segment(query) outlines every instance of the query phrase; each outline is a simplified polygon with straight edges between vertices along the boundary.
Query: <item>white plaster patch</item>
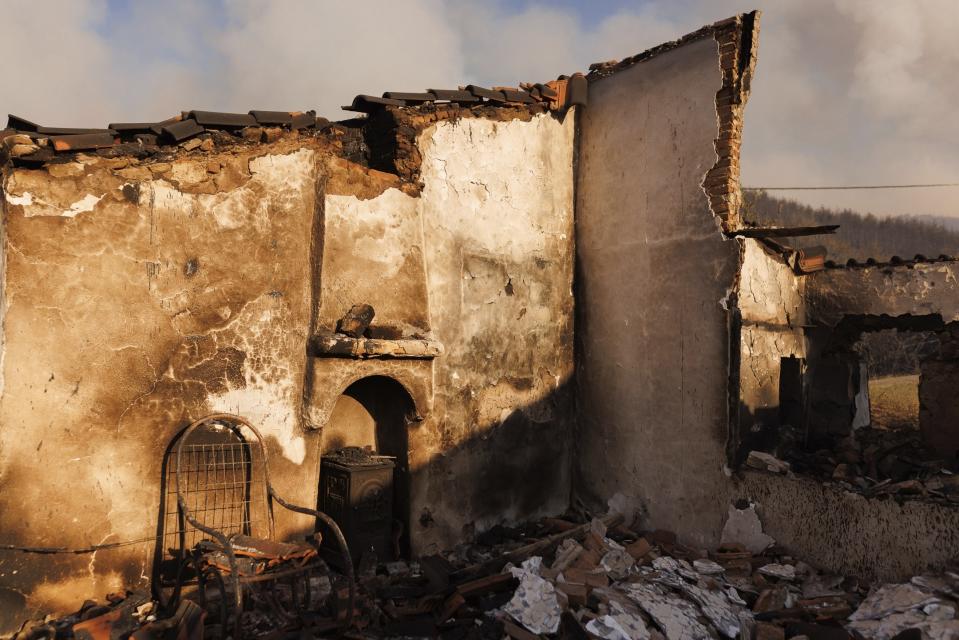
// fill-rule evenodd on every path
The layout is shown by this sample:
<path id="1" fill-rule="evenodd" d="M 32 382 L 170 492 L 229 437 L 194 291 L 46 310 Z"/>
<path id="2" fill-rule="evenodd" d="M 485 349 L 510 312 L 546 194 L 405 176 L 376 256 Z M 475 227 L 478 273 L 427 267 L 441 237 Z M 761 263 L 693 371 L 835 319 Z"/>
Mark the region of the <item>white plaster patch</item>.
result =
<path id="1" fill-rule="evenodd" d="M 63 213 L 64 216 L 73 217 L 80 213 L 92 211 L 96 205 L 101 200 L 103 196 L 95 196 L 91 194 L 88 194 L 78 201 L 73 203 L 69 209 Z"/>
<path id="2" fill-rule="evenodd" d="M 289 389 L 280 388 L 276 385 L 248 384 L 247 388 L 230 390 L 222 394 L 208 397 L 209 408 L 214 412 L 224 412 L 242 416 L 254 424 L 265 437 L 273 437 L 280 446 L 284 457 L 297 464 L 302 464 L 305 459 L 305 439 L 301 436 L 295 435 L 295 423 L 292 414 Z"/>
<path id="3" fill-rule="evenodd" d="M 5 195 L 6 200 L 9 204 L 23 206 L 28 206 L 33 204 L 33 200 L 32 195 L 28 192 L 24 192 L 22 195 L 18 196 L 8 192 Z"/>
<path id="4" fill-rule="evenodd" d="M 422 156 L 422 180 L 425 185 L 420 204 L 428 226 L 436 226 L 443 235 L 452 234 L 468 240 L 472 251 L 506 255 L 517 261 L 527 261 L 531 255 L 545 254 L 550 241 L 561 242 L 569 235 L 572 210 L 572 118 L 562 123 L 547 115 L 538 115 L 528 122 L 519 121 L 495 122 L 478 118 L 439 122 L 422 133 L 419 140 Z M 469 149 L 468 153 L 451 151 Z"/>
<path id="5" fill-rule="evenodd" d="M 391 187 L 375 198 L 362 200 L 352 195 L 327 195 L 325 202 L 326 224 L 328 229 L 340 230 L 337 234 L 342 237 L 350 237 L 352 249 L 355 254 L 380 265 L 377 273 L 380 278 L 394 278 L 403 266 L 410 245 L 420 245 L 420 233 L 419 216 L 416 209 L 419 200 Z"/>
<path id="6" fill-rule="evenodd" d="M 73 203 L 66 209 L 61 209 L 33 196 L 30 192 L 25 192 L 19 196 L 9 193 L 4 194 L 8 204 L 22 206 L 24 217 L 74 217 L 81 213 L 92 211 L 103 197 L 90 194 Z"/>

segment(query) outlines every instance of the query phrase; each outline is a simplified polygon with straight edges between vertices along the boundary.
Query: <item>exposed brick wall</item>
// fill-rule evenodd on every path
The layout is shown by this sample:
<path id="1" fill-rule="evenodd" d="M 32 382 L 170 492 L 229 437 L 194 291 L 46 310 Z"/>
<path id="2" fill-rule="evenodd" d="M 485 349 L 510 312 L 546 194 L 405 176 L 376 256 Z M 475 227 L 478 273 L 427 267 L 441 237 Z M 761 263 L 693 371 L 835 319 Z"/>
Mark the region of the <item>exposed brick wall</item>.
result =
<path id="1" fill-rule="evenodd" d="M 723 85 L 716 95 L 717 114 L 719 119 L 719 134 L 715 142 L 715 147 L 718 158 L 717 162 L 707 174 L 703 186 L 709 198 L 712 211 L 723 220 L 724 228 L 731 231 L 739 226 L 742 197 L 739 183 L 741 142 L 744 106 L 749 94 L 751 78 L 755 66 L 758 42 L 759 20 L 758 12 L 739 15 L 713 25 L 713 36 L 719 45 L 720 65 L 723 75 Z"/>

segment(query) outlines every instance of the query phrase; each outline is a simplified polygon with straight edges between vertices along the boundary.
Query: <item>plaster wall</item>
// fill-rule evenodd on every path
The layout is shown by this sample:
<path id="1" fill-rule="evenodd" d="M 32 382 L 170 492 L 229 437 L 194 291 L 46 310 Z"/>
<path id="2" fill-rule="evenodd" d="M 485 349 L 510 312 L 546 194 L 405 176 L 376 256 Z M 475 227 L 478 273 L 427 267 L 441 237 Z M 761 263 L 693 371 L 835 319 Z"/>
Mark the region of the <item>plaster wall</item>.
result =
<path id="1" fill-rule="evenodd" d="M 562 509 L 568 503 L 572 360 L 573 180 L 573 121 L 572 113 L 495 122 L 473 117 L 435 123 L 419 133 L 423 187 L 419 196 L 409 196 L 398 178 L 346 163 L 314 141 L 293 139 L 221 153 L 179 154 L 169 162 L 78 155 L 73 163 L 7 171 L 3 184 L 5 316 L 0 431 L 0 530 L 6 545 L 79 547 L 118 540 L 134 544 L 88 556 L 0 555 L 0 627 L 8 628 L 32 612 L 67 610 L 91 595 L 147 583 L 152 563 L 161 491 L 161 462 L 173 436 L 191 420 L 212 412 L 233 412 L 249 418 L 266 435 L 275 485 L 290 501 L 315 505 L 324 428 L 342 391 L 357 379 L 380 374 L 398 381 L 414 404 L 409 434 L 414 553 L 448 545 L 495 523 Z M 363 360 L 307 357 L 309 336 L 332 326 L 354 301 L 373 304 L 379 337 L 429 337 L 446 345 L 439 360 Z M 279 537 L 312 529 L 308 517 L 290 516 L 278 520 Z M 371 433 L 368 416 L 356 422 L 359 441 Z"/>
<path id="2" fill-rule="evenodd" d="M 450 542 L 473 530 L 481 531 L 498 522 L 560 511 L 569 503 L 569 443 L 573 417 L 570 384 L 573 371 L 573 156 L 575 108 L 560 117 L 544 113 L 527 122 L 468 119 L 441 122 L 421 133 L 419 144 L 423 159 L 421 209 L 427 245 L 425 255 L 434 335 L 446 346 L 446 355 L 435 362 L 436 407 L 446 416 L 438 428 L 423 431 L 420 472 L 430 480 L 414 485 L 413 514 L 431 508 L 433 522 L 420 533 L 425 541 Z"/>
<path id="3" fill-rule="evenodd" d="M 441 342 L 446 352 L 435 360 L 401 361 L 314 359 L 311 424 L 322 429 L 328 422 L 334 397 L 356 379 L 372 375 L 394 376 L 410 393 L 418 416 L 409 426 L 411 485 L 411 540 L 414 552 L 436 551 L 497 523 L 562 510 L 568 504 L 571 403 L 569 381 L 572 373 L 573 167 L 573 112 L 560 119 L 551 115 L 502 121 L 473 118 L 440 121 L 423 129 L 418 136 L 423 188 L 418 198 L 390 188 L 366 199 L 351 195 L 326 195 L 322 287 L 318 327 L 329 329 L 352 303 L 368 302 L 378 311 L 372 328 L 396 336 L 420 335 Z"/>
<path id="4" fill-rule="evenodd" d="M 174 161 L 140 164 L 129 158 L 111 159 L 80 155 L 75 162 L 34 170 L 14 169 L 5 174 L 3 210 L 6 308 L 3 361 L 5 383 L 0 401 L 0 525 L 4 544 L 76 547 L 122 541 L 136 544 L 81 557 L 0 553 L 0 627 L 7 628 L 32 611 L 65 611 L 91 595 L 143 584 L 150 574 L 161 498 L 161 462 L 173 436 L 191 420 L 211 412 L 241 413 L 263 429 L 280 490 L 295 501 L 310 503 L 315 497 L 315 478 L 297 472 L 313 463 L 316 444 L 300 423 L 305 348 L 311 315 L 311 240 L 315 207 L 315 152 L 310 148 L 281 144 L 240 153 L 177 157 Z M 306 527 L 310 524 L 297 518 L 279 522 L 282 533 Z"/>
<path id="5" fill-rule="evenodd" d="M 942 570 L 955 559 L 955 549 L 959 547 L 959 511 L 951 506 L 915 500 L 901 502 L 891 499 L 872 499 L 809 479 L 746 471 L 737 485 L 738 496 L 755 502 L 766 533 L 797 556 L 812 565 L 830 571 L 867 580 L 898 582 L 928 571 Z"/>
<path id="6" fill-rule="evenodd" d="M 804 358 L 806 353 L 803 326 L 805 322 L 804 283 L 778 255 L 769 250 L 758 240 L 744 239 L 740 285 L 739 308 L 741 314 L 740 393 L 740 433 L 743 440 L 748 440 L 748 434 L 762 432 L 764 427 L 778 425 L 781 358 L 786 357 Z"/>
<path id="7" fill-rule="evenodd" d="M 723 85 L 717 42 L 708 35 L 590 83 L 589 107 L 582 114 L 577 188 L 578 328 L 579 358 L 577 368 L 578 430 L 577 491 L 590 502 L 603 503 L 617 491 L 639 498 L 648 514 L 645 526 L 675 530 L 687 541 L 706 546 L 717 542 L 726 512 L 725 448 L 728 430 L 727 383 L 730 363 L 727 313 L 740 262 L 740 244 L 724 237 L 701 184 L 718 159 L 713 144 L 720 134 L 715 97 Z"/>
<path id="8" fill-rule="evenodd" d="M 879 266 L 823 270 L 807 276 L 808 316 L 811 324 L 835 326 L 846 314 L 896 316 L 908 314 L 917 315 L 940 314 L 944 322 L 959 320 L 959 262 L 937 262 L 933 263 L 919 263 L 908 266 Z"/>

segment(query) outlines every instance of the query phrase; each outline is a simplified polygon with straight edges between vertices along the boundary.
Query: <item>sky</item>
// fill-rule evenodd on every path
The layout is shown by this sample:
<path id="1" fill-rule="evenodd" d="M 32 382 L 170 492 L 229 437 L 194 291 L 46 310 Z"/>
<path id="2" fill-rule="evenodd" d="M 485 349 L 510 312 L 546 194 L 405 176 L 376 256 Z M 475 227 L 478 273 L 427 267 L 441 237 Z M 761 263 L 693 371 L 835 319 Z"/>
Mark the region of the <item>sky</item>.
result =
<path id="1" fill-rule="evenodd" d="M 347 116 L 338 109 L 356 94 L 450 88 L 465 84 L 515 85 L 522 81 L 543 81 L 588 68 L 591 62 L 624 58 L 744 10 L 762 9 L 758 67 L 746 111 L 742 166 L 743 186 L 884 184 L 959 182 L 959 81 L 955 80 L 959 62 L 959 3 L 951 0 L 431 0 L 0 0 L 0 56 L 5 62 L 0 91 L 0 110 L 53 126 L 103 126 L 112 121 L 153 121 L 190 109 L 246 112 L 250 109 L 310 110 L 334 119 Z M 959 217 L 959 188 L 881 191 L 785 192 L 781 194 L 810 204 L 851 208 L 880 215 L 925 214 Z"/>

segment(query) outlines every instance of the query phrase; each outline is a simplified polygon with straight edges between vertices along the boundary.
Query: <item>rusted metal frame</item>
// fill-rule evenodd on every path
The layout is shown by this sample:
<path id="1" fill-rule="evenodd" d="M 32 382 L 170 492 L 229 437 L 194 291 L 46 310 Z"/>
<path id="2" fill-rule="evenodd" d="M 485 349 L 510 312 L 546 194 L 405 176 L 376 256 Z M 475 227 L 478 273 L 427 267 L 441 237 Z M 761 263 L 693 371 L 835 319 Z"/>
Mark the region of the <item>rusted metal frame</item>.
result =
<path id="1" fill-rule="evenodd" d="M 226 552 L 231 571 L 231 580 L 234 590 L 234 594 L 236 609 L 235 636 L 238 640 L 241 636 L 241 614 L 243 607 L 243 598 L 239 572 L 235 553 L 228 537 L 215 529 L 202 523 L 191 514 L 181 487 L 181 470 L 183 466 L 183 457 L 184 443 L 188 442 L 191 435 L 200 427 L 208 423 L 220 420 L 233 420 L 239 417 L 228 414 L 214 414 L 200 419 L 188 426 L 177 445 L 177 458 L 175 484 L 177 495 L 177 501 L 184 518 L 195 528 L 213 537 Z M 221 598 L 225 601 L 225 592 Z"/>
<path id="2" fill-rule="evenodd" d="M 228 537 L 216 530 L 205 526 L 193 517 L 190 513 L 181 489 L 179 471 L 182 466 L 183 444 L 189 440 L 189 436 L 201 426 L 213 422 L 223 422 L 236 427 L 246 427 L 254 434 L 262 459 L 265 489 L 268 502 L 267 506 L 270 540 L 274 538 L 274 521 L 272 505 L 273 499 L 288 510 L 306 515 L 310 515 L 324 523 L 334 535 L 344 557 L 349 589 L 349 609 L 343 625 L 348 628 L 352 622 L 355 599 L 355 579 L 352 560 L 347 543 L 340 529 L 334 520 L 322 512 L 290 503 L 277 494 L 272 484 L 267 456 L 262 436 L 257 428 L 244 418 L 233 414 L 218 413 L 208 415 L 193 422 L 186 429 L 177 446 L 177 471 L 175 482 L 177 493 L 177 501 L 187 521 L 197 529 L 214 537 L 226 551 L 231 571 L 231 581 L 234 587 L 237 607 L 236 638 L 240 638 L 240 613 L 242 609 L 242 599 L 241 582 L 235 553 Z"/>
<path id="3" fill-rule="evenodd" d="M 218 568 L 210 566 L 204 567 L 201 565 L 200 554 L 196 554 L 195 561 L 196 570 L 198 575 L 198 588 L 200 604 L 205 610 L 207 605 L 206 596 L 206 574 L 210 574 L 214 577 L 220 591 L 219 606 L 220 611 L 219 620 L 221 625 L 225 625 L 228 618 L 228 609 L 226 599 L 226 592 L 225 583 L 222 573 Z"/>
<path id="4" fill-rule="evenodd" d="M 319 520 L 333 533 L 342 554 L 348 581 L 349 591 L 349 598 L 348 611 L 344 626 L 348 628 L 352 622 L 355 599 L 355 579 L 352 558 L 346 541 L 341 530 L 334 520 L 324 513 L 316 510 L 291 504 L 286 501 L 276 493 L 267 476 L 267 487 L 271 497 L 288 510 L 306 515 L 310 515 Z"/>

